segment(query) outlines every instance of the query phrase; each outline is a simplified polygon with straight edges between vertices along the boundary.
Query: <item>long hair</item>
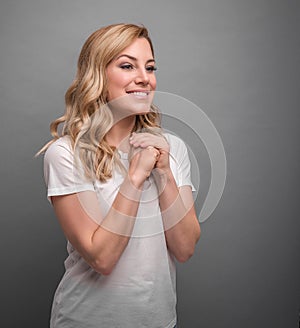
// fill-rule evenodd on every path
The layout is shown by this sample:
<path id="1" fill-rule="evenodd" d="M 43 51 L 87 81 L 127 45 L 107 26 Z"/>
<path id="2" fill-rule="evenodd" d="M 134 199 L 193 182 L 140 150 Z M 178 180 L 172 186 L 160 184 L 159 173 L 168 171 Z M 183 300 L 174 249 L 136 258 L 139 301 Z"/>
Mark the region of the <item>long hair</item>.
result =
<path id="1" fill-rule="evenodd" d="M 91 178 L 96 178 L 103 182 L 112 177 L 112 171 L 116 164 L 120 168 L 121 163 L 116 149 L 108 144 L 104 138 L 113 125 L 113 117 L 111 111 L 107 105 L 107 85 L 106 68 L 110 62 L 137 38 L 145 38 L 149 43 L 153 56 L 154 52 L 152 43 L 147 30 L 144 26 L 140 26 L 132 24 L 114 24 L 101 28 L 90 35 L 82 47 L 79 57 L 77 67 L 77 73 L 75 78 L 65 95 L 65 114 L 53 121 L 50 125 L 50 131 L 53 139 L 46 144 L 38 153 L 39 154 L 47 150 L 50 145 L 62 136 L 67 135 L 70 137 L 73 149 L 79 150 L 79 156 L 85 170 L 86 175 Z M 159 127 L 159 114 L 157 108 L 151 104 L 151 109 L 148 113 L 136 115 L 135 125 L 133 131 L 145 128 L 151 129 Z M 63 122 L 63 128 L 61 133 L 58 132 L 58 127 Z"/>

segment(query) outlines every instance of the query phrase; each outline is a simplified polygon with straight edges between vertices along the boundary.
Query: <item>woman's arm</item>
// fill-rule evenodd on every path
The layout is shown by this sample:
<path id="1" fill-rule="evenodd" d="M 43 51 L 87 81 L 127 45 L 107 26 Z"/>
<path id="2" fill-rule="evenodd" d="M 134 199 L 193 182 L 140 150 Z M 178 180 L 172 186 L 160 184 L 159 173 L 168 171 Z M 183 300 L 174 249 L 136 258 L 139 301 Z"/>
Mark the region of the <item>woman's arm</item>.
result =
<path id="1" fill-rule="evenodd" d="M 174 255 L 179 262 L 186 262 L 193 254 L 195 245 L 199 239 L 200 235 L 200 226 L 195 211 L 191 187 L 187 185 L 178 188 L 170 167 L 169 156 L 170 147 L 166 139 L 162 136 L 153 135 L 150 133 L 143 133 L 135 134 L 135 132 L 129 140 L 133 147 L 147 147 L 151 145 L 155 147 L 159 150 L 160 154 L 156 164 L 156 169 L 153 173 L 159 192 L 159 201 L 162 214 L 165 231 L 166 241 L 169 249 Z"/>
<path id="2" fill-rule="evenodd" d="M 155 178 L 159 191 L 159 201 L 162 214 L 166 240 L 168 248 L 179 262 L 185 262 L 193 255 L 195 246 L 200 237 L 200 226 L 195 211 L 193 198 L 191 188 L 190 186 L 183 186 L 178 188 L 172 173 L 170 169 L 160 174 L 156 174 Z"/>
<path id="3" fill-rule="evenodd" d="M 153 148 L 149 148 L 142 151 L 135 155 L 131 161 L 128 174 L 123 183 L 110 209 L 107 214 L 103 219 L 101 225 L 97 224 L 91 217 L 95 216 L 99 219 L 101 215 L 96 194 L 97 193 L 88 191 L 82 193 L 51 197 L 55 212 L 66 237 L 73 246 L 94 269 L 100 273 L 107 275 L 111 273 L 115 265 L 119 259 L 127 245 L 134 225 L 139 203 L 142 187 L 145 180 L 150 174 L 156 162 L 158 151 Z"/>

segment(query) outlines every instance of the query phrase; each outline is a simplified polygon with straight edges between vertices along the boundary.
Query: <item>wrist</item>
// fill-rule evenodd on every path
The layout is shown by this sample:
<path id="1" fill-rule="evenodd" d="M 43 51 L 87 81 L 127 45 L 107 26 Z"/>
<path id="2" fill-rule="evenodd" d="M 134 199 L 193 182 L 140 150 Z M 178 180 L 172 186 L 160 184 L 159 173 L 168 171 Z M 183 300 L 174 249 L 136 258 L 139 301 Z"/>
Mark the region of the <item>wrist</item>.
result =
<path id="1" fill-rule="evenodd" d="M 128 181 L 133 187 L 134 188 L 139 189 L 137 190 L 142 190 L 143 185 L 145 180 L 146 180 L 147 176 L 142 174 L 137 173 L 139 172 L 135 172 L 133 173 L 129 173 L 127 177 Z"/>
<path id="2" fill-rule="evenodd" d="M 156 167 L 154 171 L 155 171 L 155 178 L 160 179 L 167 179 L 169 180 L 173 178 L 173 174 L 171 169 L 169 168 L 171 167 L 163 168 L 164 169 Z"/>
<path id="3" fill-rule="evenodd" d="M 162 170 L 157 168 L 158 169 L 154 170 L 153 175 L 155 182 L 160 193 L 164 190 L 166 185 L 170 183 L 172 181 L 174 181 L 174 177 L 172 172 L 171 169 Z"/>
<path id="4" fill-rule="evenodd" d="M 128 175 L 127 175 L 124 180 L 120 187 L 119 192 L 126 198 L 133 201 L 138 202 L 140 201 L 141 194 L 142 194 L 143 183 L 141 183 L 133 177 L 133 178 Z"/>

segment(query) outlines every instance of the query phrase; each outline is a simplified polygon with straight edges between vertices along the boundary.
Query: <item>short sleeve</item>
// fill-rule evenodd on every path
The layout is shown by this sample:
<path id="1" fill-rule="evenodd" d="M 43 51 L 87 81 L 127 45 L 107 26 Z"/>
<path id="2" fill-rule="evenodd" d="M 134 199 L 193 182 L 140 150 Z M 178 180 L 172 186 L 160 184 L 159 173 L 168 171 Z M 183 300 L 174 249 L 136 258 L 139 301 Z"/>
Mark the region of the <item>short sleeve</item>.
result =
<path id="1" fill-rule="evenodd" d="M 44 157 L 44 177 L 47 189 L 47 196 L 50 201 L 50 196 L 56 196 L 70 194 L 83 191 L 90 190 L 94 191 L 94 186 L 92 181 L 86 178 L 82 170 L 75 164 L 73 152 L 69 143 L 65 140 L 60 140 L 66 137 L 62 137 L 62 138 L 54 142 L 47 150 Z"/>
<path id="2" fill-rule="evenodd" d="M 187 148 L 185 144 L 181 139 L 176 136 L 170 134 L 166 134 L 165 136 L 170 146 L 170 156 L 171 168 L 178 187 L 182 186 L 187 185 L 191 186 L 192 191 L 197 191 L 196 190 L 191 180 L 191 166 L 188 152 Z"/>

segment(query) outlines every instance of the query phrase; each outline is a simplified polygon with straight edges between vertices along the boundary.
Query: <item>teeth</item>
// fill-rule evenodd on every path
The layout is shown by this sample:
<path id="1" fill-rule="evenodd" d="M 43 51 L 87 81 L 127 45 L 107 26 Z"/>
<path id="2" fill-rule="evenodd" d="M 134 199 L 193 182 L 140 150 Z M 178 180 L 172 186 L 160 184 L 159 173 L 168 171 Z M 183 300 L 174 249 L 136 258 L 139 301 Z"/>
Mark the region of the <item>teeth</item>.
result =
<path id="1" fill-rule="evenodd" d="M 139 96 L 146 96 L 149 94 L 146 92 L 129 92 L 132 94 Z"/>

